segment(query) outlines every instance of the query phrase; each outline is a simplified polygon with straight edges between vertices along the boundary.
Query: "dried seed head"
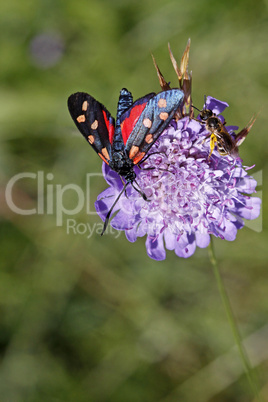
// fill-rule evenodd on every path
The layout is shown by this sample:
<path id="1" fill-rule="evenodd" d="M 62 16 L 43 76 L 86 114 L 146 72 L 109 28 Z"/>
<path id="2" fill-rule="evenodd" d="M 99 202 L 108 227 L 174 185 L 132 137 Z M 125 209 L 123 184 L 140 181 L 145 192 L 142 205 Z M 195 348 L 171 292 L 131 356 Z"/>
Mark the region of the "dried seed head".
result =
<path id="1" fill-rule="evenodd" d="M 153 55 L 152 56 L 153 62 L 157 72 L 158 77 L 160 84 L 161 87 L 163 91 L 171 89 L 169 85 L 166 81 L 159 68 L 157 64 Z"/>

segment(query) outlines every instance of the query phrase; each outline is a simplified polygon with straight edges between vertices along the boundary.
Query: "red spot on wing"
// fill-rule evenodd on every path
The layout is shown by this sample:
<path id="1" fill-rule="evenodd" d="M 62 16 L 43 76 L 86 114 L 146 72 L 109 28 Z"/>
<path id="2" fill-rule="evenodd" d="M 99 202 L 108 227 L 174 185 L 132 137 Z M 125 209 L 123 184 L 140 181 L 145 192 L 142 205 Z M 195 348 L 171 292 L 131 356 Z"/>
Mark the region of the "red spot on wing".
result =
<path id="1" fill-rule="evenodd" d="M 147 102 L 142 103 L 144 104 L 137 105 L 132 108 L 129 113 L 128 117 L 125 118 L 121 124 L 121 130 L 124 144 L 126 145 L 126 143 L 138 120 L 141 114 L 145 108 L 147 103 Z"/>
<path id="2" fill-rule="evenodd" d="M 133 162 L 134 164 L 138 164 L 145 155 L 147 153 L 143 152 L 140 152 L 134 157 Z"/>
<path id="3" fill-rule="evenodd" d="M 104 118 L 106 126 L 108 131 L 109 139 L 110 144 L 112 144 L 113 140 L 115 127 L 114 126 L 109 120 L 107 117 L 107 116 L 105 111 L 102 111 L 103 113 Z"/>

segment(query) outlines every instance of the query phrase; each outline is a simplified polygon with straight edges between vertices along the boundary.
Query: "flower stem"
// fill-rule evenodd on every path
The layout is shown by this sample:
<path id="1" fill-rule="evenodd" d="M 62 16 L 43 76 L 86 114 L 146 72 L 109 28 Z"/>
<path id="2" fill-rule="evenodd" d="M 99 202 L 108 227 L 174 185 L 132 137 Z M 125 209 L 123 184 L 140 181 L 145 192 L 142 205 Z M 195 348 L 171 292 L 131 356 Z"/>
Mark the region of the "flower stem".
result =
<path id="1" fill-rule="evenodd" d="M 249 383 L 257 402 L 258 401 L 261 402 L 263 401 L 259 394 L 258 388 L 255 377 L 248 357 L 245 349 L 242 343 L 241 335 L 240 334 L 236 322 L 226 290 L 223 283 L 222 279 L 215 256 L 212 237 L 211 235 L 211 240 L 209 246 L 209 256 L 213 269 L 216 280 L 221 297 L 228 319 L 231 328 L 244 368 Z"/>

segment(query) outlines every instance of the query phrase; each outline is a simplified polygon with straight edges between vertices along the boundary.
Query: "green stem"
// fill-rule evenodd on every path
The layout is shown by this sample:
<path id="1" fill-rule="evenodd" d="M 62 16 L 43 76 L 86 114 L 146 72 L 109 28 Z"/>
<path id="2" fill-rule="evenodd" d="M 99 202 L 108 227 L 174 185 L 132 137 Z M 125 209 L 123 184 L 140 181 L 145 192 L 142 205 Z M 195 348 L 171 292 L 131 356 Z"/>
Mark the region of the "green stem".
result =
<path id="1" fill-rule="evenodd" d="M 257 401 L 261 402 L 263 400 L 260 396 L 258 391 L 258 387 L 256 384 L 256 380 L 248 357 L 245 349 L 242 343 L 242 341 L 236 322 L 226 290 L 223 283 L 222 279 L 215 256 L 212 237 L 209 246 L 209 255 L 221 297 L 228 319 L 239 353 L 247 376 L 248 381 L 255 397 Z"/>

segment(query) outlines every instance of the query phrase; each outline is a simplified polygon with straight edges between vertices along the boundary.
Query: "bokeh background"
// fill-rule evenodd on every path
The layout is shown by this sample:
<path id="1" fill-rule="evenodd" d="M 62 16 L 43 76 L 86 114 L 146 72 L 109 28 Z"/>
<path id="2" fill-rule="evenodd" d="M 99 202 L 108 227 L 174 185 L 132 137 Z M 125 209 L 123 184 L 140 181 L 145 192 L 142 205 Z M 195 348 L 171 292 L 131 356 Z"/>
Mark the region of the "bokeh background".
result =
<path id="1" fill-rule="evenodd" d="M 190 68 L 193 72 L 193 102 L 198 107 L 202 107 L 204 94 L 226 101 L 230 106 L 224 115 L 228 123 L 244 127 L 254 113 L 261 112 L 249 136 L 241 148 L 241 154 L 247 166 L 256 165 L 252 172 L 259 182 L 258 194 L 263 200 L 263 215 L 255 224 L 240 230 L 234 243 L 215 239 L 215 251 L 241 333 L 257 375 L 264 397 L 268 400 L 268 378 L 267 169 L 267 33 L 267 0 L 206 0 L 202 1 L 66 0 L 9 0 L 0 4 L 0 109 L 1 163 L 0 342 L 0 402 L 141 402 L 193 402 L 252 401 L 253 397 L 234 346 L 234 341 L 219 295 L 206 249 L 198 249 L 190 259 L 182 260 L 169 251 L 165 261 L 158 262 L 148 259 L 143 238 L 131 245 L 122 234 L 109 233 L 101 238 L 96 231 L 101 219 L 94 215 L 87 215 L 86 206 L 78 213 L 63 217 L 62 226 L 56 226 L 56 205 L 47 210 L 45 200 L 44 213 L 23 216 L 12 211 L 6 203 L 5 192 L 8 182 L 17 174 L 28 172 L 32 177 L 22 179 L 15 184 L 12 193 L 15 204 L 24 209 L 36 208 L 48 196 L 55 200 L 58 189 L 71 183 L 86 189 L 86 173 L 101 173 L 101 162 L 77 131 L 68 113 L 66 102 L 69 94 L 85 90 L 102 102 L 115 115 L 119 89 L 126 86 L 136 98 L 160 89 L 150 53 L 154 54 L 161 70 L 173 87 L 178 85 L 168 54 L 168 41 L 178 61 L 190 36 L 192 41 L 190 55 Z M 67 233 L 67 218 L 73 218 L 78 223 L 89 223 L 94 230 L 92 235 Z M 92 206 L 97 196 L 107 186 L 102 178 L 97 176 L 90 189 L 90 202 Z M 70 191 L 64 195 L 64 208 L 75 208 L 77 196 Z M 44 188 L 35 177 L 38 171 L 44 178 Z"/>

